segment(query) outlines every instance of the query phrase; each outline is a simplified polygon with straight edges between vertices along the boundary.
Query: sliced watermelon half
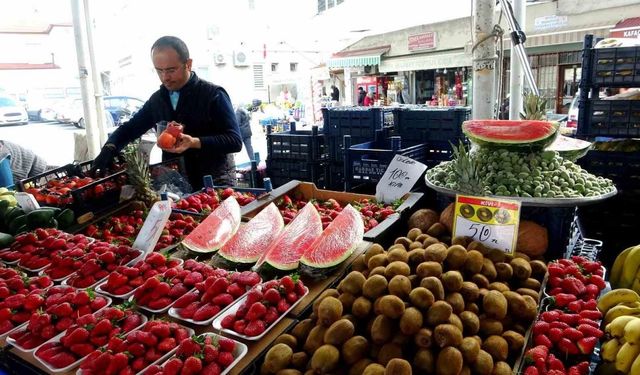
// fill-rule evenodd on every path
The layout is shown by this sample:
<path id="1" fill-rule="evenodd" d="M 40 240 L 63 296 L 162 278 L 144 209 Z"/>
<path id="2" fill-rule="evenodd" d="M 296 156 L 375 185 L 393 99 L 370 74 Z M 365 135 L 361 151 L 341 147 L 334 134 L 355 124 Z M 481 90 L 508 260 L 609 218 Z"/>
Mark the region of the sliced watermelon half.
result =
<path id="1" fill-rule="evenodd" d="M 364 226 L 361 214 L 355 209 L 351 205 L 347 205 L 342 211 L 328 226 L 321 235 L 304 254 L 300 260 L 301 273 L 302 273 L 314 278 L 321 277 L 346 260 L 353 252 L 361 242 L 364 234 Z"/>
<path id="2" fill-rule="evenodd" d="M 556 139 L 547 149 L 548 150 L 554 151 L 558 152 L 560 156 L 568 160 L 575 161 L 580 158 L 586 155 L 591 148 L 593 144 L 590 142 L 561 135 L 559 135 Z"/>
<path id="3" fill-rule="evenodd" d="M 284 221 L 276 205 L 272 203 L 261 211 L 245 225 L 241 226 L 237 233 L 221 248 L 218 254 L 226 260 L 233 263 L 251 264 L 256 263 L 260 257 L 278 237 L 284 226 Z"/>
<path id="4" fill-rule="evenodd" d="M 299 212 L 295 218 L 284 229 L 278 238 L 264 253 L 253 268 L 255 270 L 267 265 L 273 268 L 277 271 L 289 271 L 297 269 L 300 259 L 305 253 L 317 238 L 321 236 L 323 228 L 320 216 L 316 209 L 312 203 L 307 203 Z"/>
<path id="5" fill-rule="evenodd" d="M 231 239 L 238 230 L 241 220 L 240 206 L 234 197 L 230 197 L 225 200 L 182 241 L 182 244 L 190 250 L 199 253 L 209 253 L 214 252 L 221 248 L 225 243 Z"/>
<path id="6" fill-rule="evenodd" d="M 506 148 L 516 151 L 520 149 L 528 151 L 542 150 L 551 144 L 555 140 L 560 126 L 557 122 L 530 120 L 513 121 L 511 120 L 471 120 L 463 122 L 462 129 L 464 134 L 474 143 L 482 147 L 493 148 Z"/>

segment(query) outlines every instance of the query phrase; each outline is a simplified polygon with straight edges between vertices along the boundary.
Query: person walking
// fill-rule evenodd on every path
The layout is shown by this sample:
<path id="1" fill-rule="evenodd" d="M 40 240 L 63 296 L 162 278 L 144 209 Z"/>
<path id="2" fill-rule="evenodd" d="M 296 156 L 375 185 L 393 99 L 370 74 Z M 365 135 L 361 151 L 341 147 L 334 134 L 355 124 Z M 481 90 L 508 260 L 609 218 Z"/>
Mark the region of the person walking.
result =
<path id="1" fill-rule="evenodd" d="M 254 160 L 254 152 L 252 146 L 251 139 L 252 135 L 251 122 L 251 115 L 246 109 L 239 105 L 235 112 L 238 125 L 240 130 L 240 134 L 247 153 L 249 157 L 249 160 Z"/>
<path id="2" fill-rule="evenodd" d="M 358 89 L 358 106 L 364 106 L 365 96 L 366 98 L 366 93 L 363 87 L 361 85 Z"/>
<path id="3" fill-rule="evenodd" d="M 338 101 L 339 103 L 340 97 L 340 93 L 338 89 L 335 85 L 332 85 L 331 88 L 331 100 L 334 101 Z"/>

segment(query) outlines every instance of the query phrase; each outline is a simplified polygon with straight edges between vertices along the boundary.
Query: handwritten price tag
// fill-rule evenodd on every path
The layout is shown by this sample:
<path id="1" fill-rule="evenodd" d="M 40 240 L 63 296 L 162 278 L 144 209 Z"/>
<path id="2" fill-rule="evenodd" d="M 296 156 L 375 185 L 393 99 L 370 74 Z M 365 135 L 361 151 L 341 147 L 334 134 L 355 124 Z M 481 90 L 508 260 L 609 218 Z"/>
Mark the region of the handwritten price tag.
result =
<path id="1" fill-rule="evenodd" d="M 427 167 L 423 164 L 408 157 L 400 155 L 396 155 L 381 178 L 376 187 L 376 199 L 380 202 L 391 203 L 398 199 L 402 198 L 406 194 L 411 191 L 416 182 L 420 179 Z"/>
<path id="2" fill-rule="evenodd" d="M 19 205 L 23 210 L 26 213 L 30 212 L 39 208 L 40 208 L 39 204 L 33 195 L 29 193 L 22 192 L 18 192 L 14 195 Z"/>
<path id="3" fill-rule="evenodd" d="M 457 195 L 455 204 L 453 230 L 454 236 L 469 237 L 491 248 L 498 249 L 510 254 L 515 253 L 520 213 L 520 202 L 516 201 L 488 198 Z"/>

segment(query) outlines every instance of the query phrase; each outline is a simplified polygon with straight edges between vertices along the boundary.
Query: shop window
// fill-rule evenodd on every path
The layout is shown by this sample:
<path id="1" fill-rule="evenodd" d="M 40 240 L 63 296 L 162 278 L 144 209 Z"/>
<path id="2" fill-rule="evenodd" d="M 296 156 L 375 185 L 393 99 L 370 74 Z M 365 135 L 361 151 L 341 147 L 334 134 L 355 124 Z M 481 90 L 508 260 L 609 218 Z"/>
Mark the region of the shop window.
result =
<path id="1" fill-rule="evenodd" d="M 318 0 L 318 14 L 321 13 L 327 9 L 326 5 L 326 1 L 328 0 Z"/>
<path id="2" fill-rule="evenodd" d="M 271 72 L 277 72 L 278 70 L 278 63 L 271 63 Z"/>
<path id="3" fill-rule="evenodd" d="M 290 63 L 290 71 L 292 72 L 296 72 L 298 67 L 298 63 L 294 62 L 292 63 Z"/>

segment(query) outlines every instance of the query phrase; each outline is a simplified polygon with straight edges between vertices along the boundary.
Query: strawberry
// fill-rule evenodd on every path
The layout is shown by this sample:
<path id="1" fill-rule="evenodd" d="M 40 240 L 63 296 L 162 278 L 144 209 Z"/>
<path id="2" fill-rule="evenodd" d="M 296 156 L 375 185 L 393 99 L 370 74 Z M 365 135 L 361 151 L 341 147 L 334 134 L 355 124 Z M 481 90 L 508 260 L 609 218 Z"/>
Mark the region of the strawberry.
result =
<path id="1" fill-rule="evenodd" d="M 587 374 L 589 371 L 590 363 L 587 361 L 583 361 L 574 366 L 575 367 L 580 371 L 580 374 Z"/>
<path id="2" fill-rule="evenodd" d="M 129 345 L 127 349 L 128 352 L 135 357 L 140 357 L 144 355 L 145 351 L 145 346 L 141 343 L 137 342 Z"/>
<path id="3" fill-rule="evenodd" d="M 599 290 L 602 290 L 606 288 L 606 283 L 602 277 L 597 275 L 592 275 L 588 280 L 589 283 L 597 286 Z"/>
<path id="4" fill-rule="evenodd" d="M 565 337 L 565 338 L 561 339 L 557 344 L 557 348 L 562 354 L 567 355 L 576 355 L 580 353 L 580 351 L 574 342 L 573 342 L 569 339 Z"/>
<path id="5" fill-rule="evenodd" d="M 130 366 L 136 372 L 142 371 L 145 367 L 147 363 L 144 357 L 141 357 L 134 359 Z"/>
<path id="6" fill-rule="evenodd" d="M 235 316 L 231 315 L 227 315 L 222 319 L 221 324 L 222 327 L 227 329 L 231 329 L 235 320 Z"/>
<path id="7" fill-rule="evenodd" d="M 183 308 L 187 306 L 198 299 L 199 295 L 197 291 L 194 291 L 187 293 L 177 299 L 173 307 L 178 308 Z"/>
<path id="8" fill-rule="evenodd" d="M 280 280 L 280 284 L 283 288 L 286 293 L 293 292 L 294 292 L 295 288 L 295 282 L 291 276 L 285 276 Z"/>
<path id="9" fill-rule="evenodd" d="M 247 297 L 246 302 L 249 306 L 256 302 L 262 301 L 264 297 L 263 293 L 259 290 L 254 288 L 247 293 Z"/>
<path id="10" fill-rule="evenodd" d="M 583 282 L 575 277 L 566 277 L 561 281 L 561 286 L 566 293 L 576 296 L 586 293 L 586 288 Z M 568 274 L 576 274 L 572 272 L 568 272 Z M 580 273 L 579 269 L 577 272 Z"/>
<path id="11" fill-rule="evenodd" d="M 243 334 L 245 333 L 245 331 L 247 324 L 244 320 L 238 320 L 233 323 L 233 330 L 238 333 Z"/>
<path id="12" fill-rule="evenodd" d="M 219 346 L 221 350 L 228 352 L 233 352 L 235 348 L 235 343 L 233 340 L 226 338 L 222 337 L 218 337 L 218 346 Z"/>
<path id="13" fill-rule="evenodd" d="M 80 327 L 76 328 L 72 332 L 67 335 L 67 346 L 70 346 L 74 344 L 83 343 L 87 341 L 90 335 L 89 331 L 87 329 Z"/>
<path id="14" fill-rule="evenodd" d="M 266 324 L 270 324 L 274 322 L 278 319 L 280 315 L 275 307 L 270 307 L 269 309 L 263 318 Z"/>
<path id="15" fill-rule="evenodd" d="M 537 321 L 534 325 L 533 329 L 533 333 L 534 335 L 545 334 L 549 331 L 549 323 L 548 323 L 544 321 Z"/>
<path id="16" fill-rule="evenodd" d="M 604 333 L 600 329 L 596 328 L 591 325 L 587 324 L 581 324 L 576 328 L 586 337 L 594 337 L 598 338 L 598 339 L 602 337 Z"/>
<path id="17" fill-rule="evenodd" d="M 234 301 L 234 297 L 232 295 L 225 293 L 218 295 L 211 300 L 211 303 L 222 307 L 226 307 Z"/>
<path id="18" fill-rule="evenodd" d="M 567 338 L 573 342 L 575 342 L 583 338 L 584 334 L 576 329 L 571 327 L 566 329 L 563 332 L 563 338 Z"/>
<path id="19" fill-rule="evenodd" d="M 107 305 L 108 302 L 104 297 L 98 296 L 91 301 L 90 306 L 90 307 L 92 311 L 96 311 L 102 308 Z"/>
<path id="20" fill-rule="evenodd" d="M 162 372 L 166 375 L 178 375 L 183 366 L 183 364 L 182 360 L 176 357 L 175 357 L 165 363 L 164 368 L 164 372 Z"/>
<path id="21" fill-rule="evenodd" d="M 166 353 L 172 350 L 176 347 L 176 342 L 175 338 L 171 337 L 165 337 L 158 345 L 158 350 L 163 353 Z"/>
<path id="22" fill-rule="evenodd" d="M 571 367 L 570 367 L 568 372 L 565 373 L 568 375 L 583 375 L 587 373 L 582 373 L 578 367 L 577 366 L 573 366 Z"/>
<path id="23" fill-rule="evenodd" d="M 245 288 L 242 287 L 236 283 L 232 283 L 227 289 L 226 292 L 231 295 L 235 298 L 237 298 L 241 296 L 246 292 Z"/>
<path id="24" fill-rule="evenodd" d="M 194 313 L 193 318 L 193 320 L 198 321 L 204 321 L 214 316 L 220 312 L 221 310 L 220 306 L 208 304 L 206 304 L 202 306 Z"/>
<path id="25" fill-rule="evenodd" d="M 556 343 L 560 341 L 563 338 L 562 329 L 558 328 L 551 328 L 548 333 L 548 336 L 550 340 L 554 343 Z"/>
<path id="26" fill-rule="evenodd" d="M 589 319 L 597 321 L 601 319 L 602 319 L 602 314 L 600 311 L 596 310 L 584 310 L 579 313 L 579 317 L 582 318 Z"/>
<path id="27" fill-rule="evenodd" d="M 543 334 L 539 334 L 534 337 L 534 344 L 537 345 L 541 345 L 550 348 L 554 345 L 547 335 Z"/>
<path id="28" fill-rule="evenodd" d="M 216 361 L 219 355 L 219 352 L 217 348 L 212 345 L 206 345 L 204 348 L 203 352 L 204 358 L 203 358 L 205 363 L 210 363 Z"/>
<path id="29" fill-rule="evenodd" d="M 29 295 L 24 299 L 24 303 L 23 304 L 24 308 L 30 311 L 36 310 L 37 309 L 44 304 L 45 300 L 41 295 L 37 294 L 34 293 Z"/>
<path id="30" fill-rule="evenodd" d="M 277 290 L 273 289 L 269 289 L 264 292 L 264 299 L 268 302 L 273 305 L 277 305 L 280 301 L 281 300 L 281 296 L 279 292 Z"/>
<path id="31" fill-rule="evenodd" d="M 106 319 L 102 319 L 95 325 L 91 332 L 91 335 L 94 336 L 106 335 L 110 333 L 113 328 L 113 326 L 110 320 Z"/>
<path id="32" fill-rule="evenodd" d="M 217 375 L 221 374 L 222 369 L 220 367 L 217 363 L 213 362 L 212 362 L 203 367 L 203 368 L 200 374 L 203 375 Z"/>
<path id="33" fill-rule="evenodd" d="M 156 348 L 148 348 L 145 354 L 144 358 L 146 362 L 150 363 L 154 362 L 159 359 L 162 355 L 160 352 L 159 354 L 157 350 L 156 352 Z"/>
<path id="34" fill-rule="evenodd" d="M 547 362 L 549 370 L 558 370 L 564 372 L 565 368 L 563 362 L 552 354 L 550 354 L 547 360 Z"/>
<path id="35" fill-rule="evenodd" d="M 180 309 L 178 313 L 181 317 L 187 319 L 191 319 L 195 313 L 199 308 L 200 303 L 196 301 L 197 302 L 193 302 L 184 308 Z"/>
<path id="36" fill-rule="evenodd" d="M 159 325 L 155 325 L 148 331 L 160 338 L 166 338 L 170 336 L 171 334 L 170 328 L 168 324 L 157 324 Z"/>
<path id="37" fill-rule="evenodd" d="M 555 321 L 558 320 L 561 314 L 559 310 L 550 310 L 552 311 L 547 311 L 543 312 L 540 316 L 543 321 L 548 322 L 550 323 Z"/>
<path id="38" fill-rule="evenodd" d="M 566 314 L 562 314 L 557 318 L 562 322 L 567 324 L 570 326 L 576 325 L 579 319 L 580 319 L 580 315 L 576 314 L 568 314 L 564 313 Z"/>
<path id="39" fill-rule="evenodd" d="M 77 360 L 75 358 L 72 354 L 63 351 L 55 355 L 50 358 L 49 362 L 53 367 L 58 368 L 63 368 L 68 366 Z"/>
<path id="40" fill-rule="evenodd" d="M 599 328 L 600 326 L 601 325 L 597 322 L 591 319 L 582 318 L 578 320 L 578 325 L 582 325 L 584 324 L 589 325 L 595 328 Z"/>
<path id="41" fill-rule="evenodd" d="M 577 346 L 582 354 L 589 354 L 593 353 L 593 351 L 598 341 L 598 338 L 594 337 L 586 337 L 581 339 L 577 342 Z"/>
<path id="42" fill-rule="evenodd" d="M 545 346 L 538 345 L 526 351 L 525 358 L 530 362 L 536 364 L 536 366 L 541 364 L 543 367 L 546 363 L 546 360 L 548 356 L 549 352 L 549 348 Z"/>
<path id="43" fill-rule="evenodd" d="M 244 318 L 250 321 L 253 321 L 261 318 L 266 314 L 267 310 L 266 306 L 260 302 L 255 302 L 257 303 L 252 304 L 249 309 Z"/>
<path id="44" fill-rule="evenodd" d="M 259 320 L 254 320 L 249 322 L 246 326 L 244 330 L 244 334 L 248 336 L 257 336 L 261 334 L 265 331 L 265 324 L 263 321 Z"/>
<path id="45" fill-rule="evenodd" d="M 226 368 L 233 363 L 234 359 L 234 358 L 231 352 L 221 352 L 218 357 L 217 362 L 219 363 L 222 368 Z"/>
<path id="46" fill-rule="evenodd" d="M 183 340 L 189 337 L 189 333 L 188 332 L 185 328 L 181 327 L 180 327 L 176 329 L 175 328 L 173 336 L 176 340 L 177 343 L 181 343 Z"/>
<path id="47" fill-rule="evenodd" d="M 168 306 L 172 302 L 170 298 L 166 297 L 161 297 L 163 298 L 154 299 L 149 302 L 148 302 L 147 306 L 151 309 L 155 310 L 159 310 L 164 308 Z"/>
<path id="48" fill-rule="evenodd" d="M 577 299 L 576 295 L 565 293 L 560 293 L 552 297 L 552 302 L 555 306 L 560 307 L 564 307 L 568 305 L 570 303 L 577 300 Z"/>
<path id="49" fill-rule="evenodd" d="M 281 299 L 277 306 L 278 313 L 284 313 L 290 308 L 290 304 L 288 303 L 286 299 Z"/>
<path id="50" fill-rule="evenodd" d="M 83 357 L 89 354 L 95 350 L 95 348 L 93 345 L 85 343 L 80 343 L 82 344 L 74 344 L 70 346 L 70 351 L 77 355 L 81 357 Z"/>
<path id="51" fill-rule="evenodd" d="M 574 313 L 578 313 L 583 310 L 583 307 L 584 301 L 580 300 L 576 300 L 567 304 L 566 309 Z"/>

